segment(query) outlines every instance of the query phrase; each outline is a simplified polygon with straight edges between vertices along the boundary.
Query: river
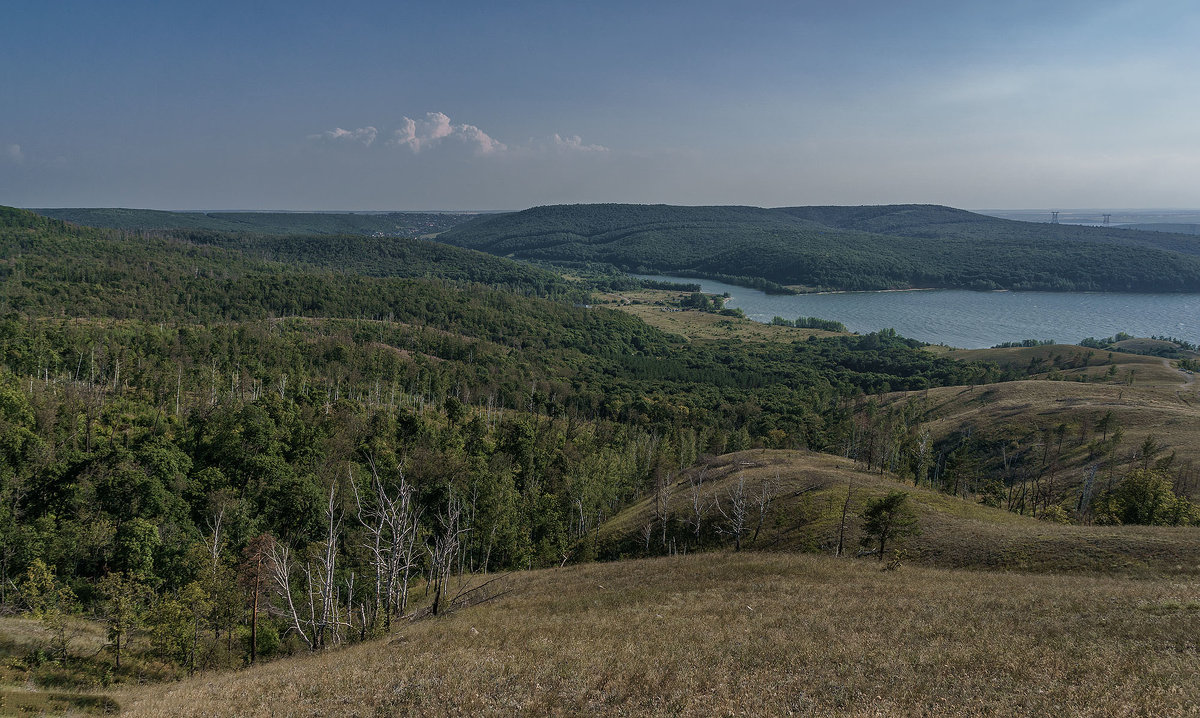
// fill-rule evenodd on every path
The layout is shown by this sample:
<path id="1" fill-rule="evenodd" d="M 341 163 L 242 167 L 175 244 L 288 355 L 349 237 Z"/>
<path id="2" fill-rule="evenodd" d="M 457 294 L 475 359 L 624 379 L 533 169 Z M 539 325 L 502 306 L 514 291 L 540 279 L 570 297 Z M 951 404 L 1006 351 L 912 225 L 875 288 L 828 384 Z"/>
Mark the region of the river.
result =
<path id="1" fill-rule="evenodd" d="M 760 291 L 709 280 L 648 275 L 634 275 L 644 278 L 699 284 L 705 293 L 730 293 L 729 308 L 741 308 L 750 319 L 769 323 L 776 315 L 788 319 L 810 316 L 840 321 L 852 331 L 863 333 L 891 327 L 902 335 L 930 343 L 966 348 L 983 348 L 1010 341 L 1051 339 L 1064 343 L 1075 343 L 1086 337 L 1106 338 L 1122 331 L 1137 336 L 1167 335 L 1200 344 L 1200 294 L 1141 294 L 938 290 L 828 293 L 795 295 L 768 295 Z"/>

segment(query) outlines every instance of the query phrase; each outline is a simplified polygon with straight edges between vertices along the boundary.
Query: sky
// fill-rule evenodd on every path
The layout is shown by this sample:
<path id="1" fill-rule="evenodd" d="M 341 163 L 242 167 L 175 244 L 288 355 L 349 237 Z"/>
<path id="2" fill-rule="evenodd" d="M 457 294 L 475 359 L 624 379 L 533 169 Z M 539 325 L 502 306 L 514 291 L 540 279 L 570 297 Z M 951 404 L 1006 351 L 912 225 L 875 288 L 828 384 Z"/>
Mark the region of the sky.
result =
<path id="1" fill-rule="evenodd" d="M 1200 5 L 1191 0 L 1010 0 L 994 3 L 930 0 L 606 2 L 337 2 L 177 2 L 7 0 L 0 27 L 0 204 L 28 207 L 132 207 L 166 209 L 391 210 L 511 210 L 546 204 L 605 202 L 777 205 L 931 203 L 967 208 L 1200 208 Z"/>

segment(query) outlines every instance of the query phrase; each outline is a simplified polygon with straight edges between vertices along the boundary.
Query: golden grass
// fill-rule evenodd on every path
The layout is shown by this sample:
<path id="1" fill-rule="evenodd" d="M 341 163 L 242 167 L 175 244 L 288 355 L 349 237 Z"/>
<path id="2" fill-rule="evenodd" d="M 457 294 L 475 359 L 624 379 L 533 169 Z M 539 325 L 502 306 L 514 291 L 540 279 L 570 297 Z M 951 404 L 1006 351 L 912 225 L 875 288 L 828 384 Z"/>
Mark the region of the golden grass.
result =
<path id="1" fill-rule="evenodd" d="M 767 514 L 757 542 L 746 536 L 744 545 L 758 550 L 832 553 L 837 544 L 843 502 L 849 485 L 855 485 L 845 539 L 847 550 L 855 552 L 860 536 L 857 515 L 867 500 L 898 489 L 909 493 L 923 532 L 906 543 L 912 561 L 932 566 L 999 569 L 1045 572 L 1104 573 L 1147 577 L 1200 576 L 1200 528 L 1070 526 L 1050 523 L 893 480 L 886 476 L 859 470 L 849 459 L 799 451 L 753 450 L 716 458 L 707 469 L 701 497 L 707 506 L 716 497 L 729 506 L 729 497 L 740 473 L 745 479 L 747 493 L 757 493 L 763 482 L 775 483 L 778 494 Z M 596 538 L 602 555 L 641 555 L 644 544 L 640 531 L 650 521 L 654 508 L 650 497 L 615 516 L 601 527 Z M 668 509 L 676 522 L 684 521 L 691 511 L 692 494 L 687 478 L 703 467 L 691 467 L 673 486 Z M 663 552 L 657 532 L 651 542 L 651 553 Z M 707 512 L 709 522 L 719 518 L 711 508 Z M 755 513 L 750 528 L 758 521 Z"/>
<path id="2" fill-rule="evenodd" d="M 1064 422 L 1071 427 L 1064 441 L 1064 451 L 1075 448 L 1080 425 L 1089 426 L 1088 441 L 1093 439 L 1091 428 L 1100 417 L 1111 410 L 1116 423 L 1125 431 L 1123 442 L 1114 452 L 1120 464 L 1129 464 L 1129 456 L 1148 435 L 1154 435 L 1158 442 L 1168 447 L 1165 453 L 1176 452 L 1178 462 L 1200 460 L 1200 383 L 1126 386 L 1105 384 L 1050 381 L 1016 381 L 970 387 L 943 387 L 921 392 L 898 393 L 890 396 L 892 400 L 918 399 L 924 401 L 930 420 L 924 425 L 936 439 L 970 426 L 974 432 L 1021 434 L 1033 429 L 1050 429 Z M 1087 456 L 1081 455 L 1076 463 L 1086 463 Z"/>
<path id="3" fill-rule="evenodd" d="M 47 680 L 58 686 L 73 684 L 81 678 L 74 667 L 52 664 L 33 666 L 27 657 L 49 645 L 51 635 L 40 621 L 19 617 L 0 617 L 0 716 L 19 715 L 48 715 L 111 714 L 117 711 L 118 705 L 111 697 L 57 688 L 48 690 L 36 687 L 37 680 Z M 106 640 L 105 628 L 96 622 L 78 619 L 70 622 L 70 653 L 75 661 L 78 656 L 91 656 L 100 651 Z"/>
<path id="4" fill-rule="evenodd" d="M 638 290 L 616 294 L 602 295 L 602 305 L 632 314 L 655 328 L 693 340 L 738 340 L 747 342 L 778 343 L 789 343 L 812 336 L 836 336 L 834 332 L 766 324 L 756 321 L 691 310 L 681 311 L 663 311 L 677 307 L 679 300 L 690 293 L 661 290 Z"/>
<path id="5" fill-rule="evenodd" d="M 201 676 L 178 684 L 134 690 L 122 698 L 130 716 L 633 715 L 660 716 L 1192 716 L 1199 703 L 1200 586 L 1193 582 L 969 572 L 910 567 L 885 574 L 875 562 L 789 554 L 722 553 L 580 566 L 510 576 L 512 594 L 440 619 L 408 625 L 389 639 L 231 673 Z"/>
<path id="6" fill-rule="evenodd" d="M 1170 366 L 1170 362 L 1159 357 L 1091 349 L 1075 345 L 1057 345 L 979 349 L 961 349 L 938 346 L 927 347 L 927 351 L 942 356 L 963 361 L 977 361 L 992 362 L 1001 366 L 1023 370 L 1029 368 L 1031 360 L 1041 360 L 1045 368 L 1040 377 L 1049 374 L 1056 356 L 1065 364 L 1081 364 L 1074 368 L 1061 368 L 1058 372 L 1061 376 L 1071 378 L 1082 375 L 1107 383 L 1126 385 L 1131 381 L 1134 386 L 1174 386 L 1183 384 L 1187 377 Z M 1110 377 L 1108 373 L 1111 364 L 1117 367 L 1116 375 Z"/>

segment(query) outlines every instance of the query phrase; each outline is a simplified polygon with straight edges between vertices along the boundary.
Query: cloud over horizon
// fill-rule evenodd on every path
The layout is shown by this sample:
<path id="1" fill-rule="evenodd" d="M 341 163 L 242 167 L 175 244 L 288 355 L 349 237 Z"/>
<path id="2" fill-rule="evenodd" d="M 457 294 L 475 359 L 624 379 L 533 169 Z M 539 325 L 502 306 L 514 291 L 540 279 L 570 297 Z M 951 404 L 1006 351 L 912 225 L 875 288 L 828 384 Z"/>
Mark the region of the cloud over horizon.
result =
<path id="1" fill-rule="evenodd" d="M 592 154 L 609 152 L 609 148 L 598 144 L 585 143 L 579 135 L 563 135 L 556 133 L 544 138 L 533 138 L 523 145 L 510 145 L 497 139 L 475 125 L 464 123 L 455 123 L 443 112 L 427 112 L 423 118 L 418 120 L 405 116 L 383 144 L 390 148 L 410 150 L 414 155 L 437 148 L 447 142 L 454 142 L 471 149 L 476 156 L 498 156 L 508 154 L 528 156 L 555 154 Z M 362 128 L 349 130 L 338 127 L 307 136 L 310 141 L 334 145 L 360 144 L 369 147 L 374 143 L 381 131 L 374 126 L 367 126 Z"/>
<path id="2" fill-rule="evenodd" d="M 0 158 L 13 163 L 21 163 L 25 159 L 20 144 L 10 144 L 3 146 L 0 152 Z"/>
<path id="3" fill-rule="evenodd" d="M 393 132 L 388 144 L 394 147 L 406 147 L 415 153 L 437 146 L 445 139 L 453 139 L 472 147 L 477 154 L 487 155 L 505 151 L 507 146 L 493 138 L 476 126 L 468 124 L 453 124 L 448 116 L 441 112 L 428 112 L 422 120 L 417 121 L 406 116 L 402 118 L 402 126 Z"/>
<path id="4" fill-rule="evenodd" d="M 309 140 L 331 143 L 360 143 L 366 146 L 371 146 L 377 137 L 378 131 L 374 126 L 367 126 L 362 128 L 347 130 L 339 127 L 332 130 L 328 130 L 315 134 L 309 135 Z"/>

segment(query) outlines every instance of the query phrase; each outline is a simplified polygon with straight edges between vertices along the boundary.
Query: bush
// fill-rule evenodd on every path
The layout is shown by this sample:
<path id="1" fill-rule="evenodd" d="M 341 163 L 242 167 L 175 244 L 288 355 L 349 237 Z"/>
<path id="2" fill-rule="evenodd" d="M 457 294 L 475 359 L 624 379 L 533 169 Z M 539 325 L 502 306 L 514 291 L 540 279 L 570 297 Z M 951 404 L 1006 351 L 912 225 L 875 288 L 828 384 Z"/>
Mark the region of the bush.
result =
<path id="1" fill-rule="evenodd" d="M 1186 498 L 1174 494 L 1170 479 L 1164 471 L 1155 469 L 1137 469 L 1125 476 L 1117 486 L 1097 497 L 1094 506 L 1095 521 L 1101 524 L 1116 525 L 1127 524 L 1150 525 L 1191 525 L 1200 523 L 1200 509 Z"/>

